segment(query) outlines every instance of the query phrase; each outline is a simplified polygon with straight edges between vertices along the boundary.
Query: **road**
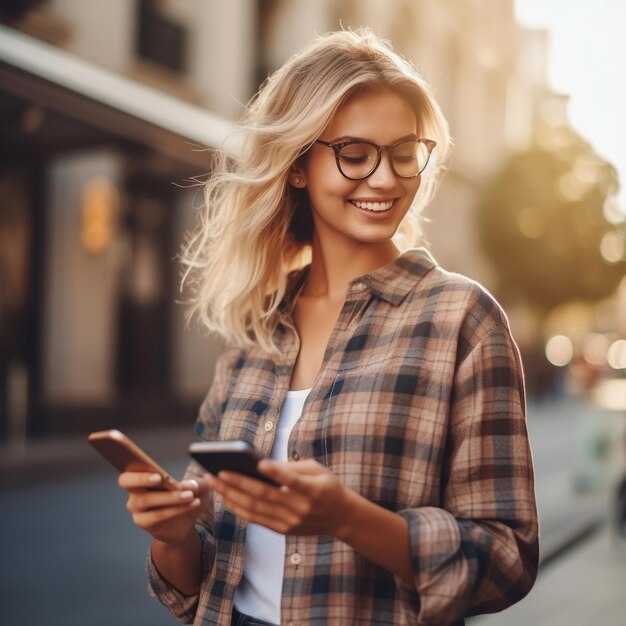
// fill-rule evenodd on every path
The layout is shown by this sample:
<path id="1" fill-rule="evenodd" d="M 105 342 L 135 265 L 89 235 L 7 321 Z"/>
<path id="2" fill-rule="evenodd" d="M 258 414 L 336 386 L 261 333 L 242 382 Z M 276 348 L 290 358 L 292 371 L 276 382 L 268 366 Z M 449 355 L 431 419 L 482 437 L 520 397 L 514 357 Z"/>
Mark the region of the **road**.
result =
<path id="1" fill-rule="evenodd" d="M 0 566 L 0 622 L 7 626 L 131 626 L 164 626 L 178 623 L 148 596 L 142 566 L 148 547 L 147 537 L 132 525 L 125 509 L 125 498 L 116 485 L 114 475 L 104 472 L 84 475 L 3 493 L 1 520 L 2 562 Z M 168 470 L 179 473 L 184 465 L 169 465 Z"/>

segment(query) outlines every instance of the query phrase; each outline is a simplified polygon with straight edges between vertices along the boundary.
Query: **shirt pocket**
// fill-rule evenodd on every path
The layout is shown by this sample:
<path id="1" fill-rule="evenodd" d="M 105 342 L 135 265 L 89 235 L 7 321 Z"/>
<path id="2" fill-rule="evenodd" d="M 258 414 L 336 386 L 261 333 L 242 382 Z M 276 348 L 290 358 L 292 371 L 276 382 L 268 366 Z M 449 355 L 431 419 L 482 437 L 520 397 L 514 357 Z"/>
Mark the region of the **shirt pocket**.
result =
<path id="1" fill-rule="evenodd" d="M 219 418 L 218 439 L 223 440 L 244 440 L 254 446 L 259 430 L 259 425 L 270 406 L 269 399 L 262 397 L 243 397 L 237 394 L 232 394 L 222 405 Z"/>
<path id="2" fill-rule="evenodd" d="M 433 386 L 433 370 L 428 360 L 418 355 L 412 354 L 408 356 L 387 356 L 379 358 L 375 356 L 362 363 L 351 366 L 341 365 L 337 370 L 325 398 L 327 411 L 336 414 L 352 408 L 356 405 L 366 409 L 365 414 L 390 414 L 395 409 L 414 405 L 422 396 L 429 397 Z"/>

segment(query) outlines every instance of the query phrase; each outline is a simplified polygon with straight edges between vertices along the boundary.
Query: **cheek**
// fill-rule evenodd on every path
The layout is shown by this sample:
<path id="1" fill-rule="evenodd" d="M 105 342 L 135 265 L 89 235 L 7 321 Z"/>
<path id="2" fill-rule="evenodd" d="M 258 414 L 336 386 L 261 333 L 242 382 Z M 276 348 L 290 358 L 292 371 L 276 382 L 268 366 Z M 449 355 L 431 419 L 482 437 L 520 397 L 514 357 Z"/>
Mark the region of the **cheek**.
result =
<path id="1" fill-rule="evenodd" d="M 351 194 L 353 193 L 356 187 L 355 183 L 346 179 L 337 172 L 333 171 L 327 171 L 314 177 L 309 178 L 307 182 L 308 191 L 311 202 L 320 206 L 319 203 L 326 201 L 342 201 Z"/>
<path id="2" fill-rule="evenodd" d="M 415 181 L 409 181 L 404 187 L 406 196 L 409 200 L 407 204 L 410 206 L 413 202 L 421 185 L 421 178 L 419 178 Z M 408 205 L 407 208 L 408 211 Z"/>
<path id="3" fill-rule="evenodd" d="M 421 185 L 422 180 L 421 176 L 420 176 L 415 179 L 408 180 L 407 193 L 413 196 L 415 196 L 419 189 Z"/>
<path id="4" fill-rule="evenodd" d="M 308 191 L 310 197 L 313 202 L 315 198 L 327 198 L 335 196 L 343 196 L 352 192 L 358 183 L 351 181 L 342 176 L 338 169 L 334 158 L 316 158 L 314 157 L 310 159 L 305 168 L 305 173 Z"/>

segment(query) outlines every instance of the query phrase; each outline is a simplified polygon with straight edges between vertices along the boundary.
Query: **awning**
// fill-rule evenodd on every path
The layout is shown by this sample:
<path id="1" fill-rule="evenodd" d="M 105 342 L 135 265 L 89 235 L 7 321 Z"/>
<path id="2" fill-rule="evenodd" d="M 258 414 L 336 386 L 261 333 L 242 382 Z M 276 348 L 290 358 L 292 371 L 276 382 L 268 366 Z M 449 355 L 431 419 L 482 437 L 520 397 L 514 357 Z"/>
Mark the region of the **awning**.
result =
<path id="1" fill-rule="evenodd" d="M 107 133 L 145 145 L 185 163 L 202 166 L 209 162 L 203 149 L 220 147 L 232 127 L 232 122 L 206 110 L 148 86 L 90 63 L 74 55 L 7 27 L 0 25 L 0 90 L 29 101 L 44 108 L 73 118 Z"/>

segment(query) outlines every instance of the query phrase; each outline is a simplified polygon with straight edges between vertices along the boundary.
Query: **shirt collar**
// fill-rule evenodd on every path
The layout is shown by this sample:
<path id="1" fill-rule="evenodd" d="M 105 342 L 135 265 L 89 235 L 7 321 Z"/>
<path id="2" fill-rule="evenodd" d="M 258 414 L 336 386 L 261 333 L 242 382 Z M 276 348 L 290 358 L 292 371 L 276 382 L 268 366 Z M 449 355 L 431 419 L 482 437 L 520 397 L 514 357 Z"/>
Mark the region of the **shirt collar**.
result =
<path id="1" fill-rule="evenodd" d="M 391 263 L 383 267 L 351 281 L 348 288 L 358 290 L 359 285 L 364 285 L 377 297 L 396 306 L 400 304 L 421 278 L 438 264 L 425 248 L 414 248 L 406 251 Z M 303 286 L 308 274 L 310 265 L 291 273 L 282 308 L 283 312 L 290 311 L 292 305 Z"/>
<path id="2" fill-rule="evenodd" d="M 360 281 L 367 285 L 374 295 L 396 306 L 402 302 L 409 292 L 413 290 L 419 280 L 438 264 L 425 248 L 415 248 L 406 251 L 402 254 L 392 263 L 355 280 L 351 284 Z"/>

